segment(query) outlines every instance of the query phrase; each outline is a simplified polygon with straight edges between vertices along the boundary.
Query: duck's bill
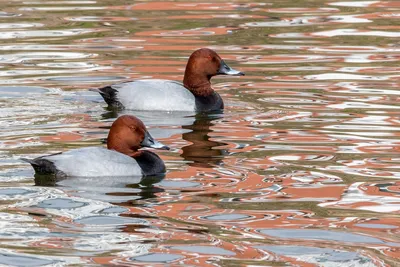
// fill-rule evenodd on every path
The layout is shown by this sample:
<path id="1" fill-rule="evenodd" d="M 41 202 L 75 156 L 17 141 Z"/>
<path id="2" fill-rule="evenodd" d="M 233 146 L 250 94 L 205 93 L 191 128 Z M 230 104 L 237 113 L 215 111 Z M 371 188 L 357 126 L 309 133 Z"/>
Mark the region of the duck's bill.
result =
<path id="1" fill-rule="evenodd" d="M 169 147 L 156 140 L 152 137 L 148 131 L 146 131 L 145 136 L 142 142 L 141 141 L 141 146 L 144 147 L 149 147 L 157 149 L 167 150 L 171 149 Z"/>
<path id="2" fill-rule="evenodd" d="M 230 67 L 222 60 L 221 63 L 221 65 L 219 69 L 218 74 L 223 75 L 243 76 L 245 75 L 244 73 L 234 69 Z"/>

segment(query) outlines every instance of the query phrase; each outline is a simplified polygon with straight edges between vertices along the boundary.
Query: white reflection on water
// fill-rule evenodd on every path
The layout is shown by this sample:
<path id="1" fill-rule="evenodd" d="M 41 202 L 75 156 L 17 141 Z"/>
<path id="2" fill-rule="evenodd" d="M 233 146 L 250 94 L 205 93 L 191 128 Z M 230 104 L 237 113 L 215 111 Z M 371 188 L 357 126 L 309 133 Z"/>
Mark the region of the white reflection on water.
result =
<path id="1" fill-rule="evenodd" d="M 386 80 L 390 78 L 391 77 L 385 76 L 371 76 L 355 74 L 339 73 L 322 73 L 324 74 L 310 75 L 304 76 L 305 79 L 314 80 Z"/>
<path id="2" fill-rule="evenodd" d="M 356 1 L 358 2 L 352 1 L 347 1 L 345 2 L 337 2 L 327 3 L 330 5 L 337 6 L 354 7 L 367 7 L 374 4 L 381 2 L 379 1 Z"/>
<path id="3" fill-rule="evenodd" d="M 93 1 L 81 0 L 75 1 L 71 0 L 73 1 L 55 1 L 57 2 L 51 1 L 24 1 L 23 4 L 30 5 L 32 4 L 37 5 L 35 4 L 42 5 L 55 5 L 72 4 L 96 4 L 97 2 L 98 1 Z"/>
<path id="4" fill-rule="evenodd" d="M 326 203 L 317 204 L 322 207 L 337 206 L 349 204 L 353 205 L 356 203 L 375 203 L 375 205 L 368 204 L 364 205 L 359 205 L 356 209 L 373 211 L 376 212 L 395 212 L 400 210 L 400 205 L 398 202 L 399 197 L 384 196 L 365 194 L 361 186 L 364 184 L 361 182 L 357 182 L 352 184 L 339 201 L 335 201 Z M 352 171 L 349 169 L 347 173 L 355 174 L 359 174 L 356 170 Z M 397 179 L 400 177 L 398 174 Z"/>
<path id="5" fill-rule="evenodd" d="M 106 7 L 94 6 L 85 6 L 87 7 L 81 6 L 66 6 L 64 7 L 31 7 L 19 8 L 20 11 L 59 11 L 78 10 L 101 10 L 106 9 Z"/>
<path id="6" fill-rule="evenodd" d="M 345 93 L 361 94 L 376 95 L 400 95 L 400 91 L 398 90 L 393 90 L 374 88 L 363 88 L 363 85 L 358 84 L 354 82 L 342 82 L 335 84 L 338 86 L 344 89 L 340 89 L 336 92 Z"/>
<path id="7" fill-rule="evenodd" d="M 37 27 L 41 27 L 45 25 L 41 23 L 30 23 L 26 22 L 28 23 L 0 23 L 0 29 L 13 29 L 24 28 Z"/>
<path id="8" fill-rule="evenodd" d="M 337 15 L 333 16 L 319 17 L 314 16 L 310 17 L 304 17 L 288 18 L 277 21 L 253 22 L 243 24 L 243 26 L 258 27 L 292 27 L 305 26 L 322 24 L 343 23 L 368 23 L 373 21 L 368 19 L 356 17 L 360 15 Z"/>
<path id="9" fill-rule="evenodd" d="M 329 267 L 345 267 L 349 266 L 366 267 L 374 267 L 378 266 L 369 259 L 365 257 L 360 253 L 346 251 L 327 248 L 305 246 L 269 245 L 261 245 L 256 247 L 263 250 L 270 251 L 278 255 L 289 257 L 293 257 L 297 259 L 296 260 L 313 264 L 320 266 Z"/>
<path id="10" fill-rule="evenodd" d="M 52 37 L 71 36 L 89 33 L 98 31 L 100 30 L 92 29 L 69 29 L 67 30 L 46 30 L 24 31 L 6 31 L 0 32 L 0 39 L 8 39 L 21 38 L 42 37 Z"/>
<path id="11" fill-rule="evenodd" d="M 391 37 L 400 37 L 400 32 L 390 31 L 366 31 L 355 29 L 335 29 L 333 30 L 316 32 L 306 33 L 285 33 L 273 34 L 269 35 L 272 37 L 279 38 L 301 38 L 320 37 L 324 37 L 347 36 L 368 36 Z"/>

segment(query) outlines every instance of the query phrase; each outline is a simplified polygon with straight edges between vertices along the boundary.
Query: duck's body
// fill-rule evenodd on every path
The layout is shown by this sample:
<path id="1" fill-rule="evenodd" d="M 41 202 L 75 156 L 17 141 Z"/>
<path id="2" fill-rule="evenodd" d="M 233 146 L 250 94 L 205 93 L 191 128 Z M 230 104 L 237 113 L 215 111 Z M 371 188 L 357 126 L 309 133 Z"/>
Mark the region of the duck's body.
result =
<path id="1" fill-rule="evenodd" d="M 151 79 L 153 80 L 139 80 L 111 85 L 98 89 L 99 92 L 110 107 L 115 108 L 123 109 L 127 107 L 129 109 L 133 107 L 137 110 L 164 110 L 169 111 L 173 110 L 188 111 L 195 111 L 195 97 L 181 83 L 173 81 L 167 80 Z"/>
<path id="2" fill-rule="evenodd" d="M 152 79 L 131 81 L 112 85 L 97 89 L 92 89 L 100 94 L 111 108 L 138 110 L 184 111 L 206 112 L 223 109 L 224 105 L 223 101 L 220 95 L 212 89 L 210 79 L 216 75 L 244 75 L 244 74 L 229 67 L 213 50 L 207 49 L 199 49 L 192 54 L 189 59 L 186 68 L 183 83 L 169 80 Z"/>
<path id="3" fill-rule="evenodd" d="M 149 151 L 142 151 L 140 156 L 134 158 L 118 152 L 101 147 L 88 147 L 86 148 L 76 149 L 65 152 L 36 158 L 31 160 L 27 159 L 22 159 L 30 163 L 37 173 L 44 174 L 54 173 L 57 178 L 71 177 L 86 177 L 117 176 L 149 176 L 165 172 L 165 166 L 162 160 L 156 154 Z"/>
<path id="4" fill-rule="evenodd" d="M 152 110 L 175 111 L 184 111 L 205 112 L 215 110 L 224 109 L 224 104 L 220 95 L 215 91 L 206 96 L 194 96 L 189 90 L 185 88 L 183 84 L 175 81 L 156 79 L 150 79 L 148 80 L 138 80 L 131 82 L 127 82 L 104 87 L 97 90 L 102 96 L 108 105 L 113 108 L 123 109 L 127 106 L 130 110 L 133 106 L 135 110 L 151 111 Z"/>
<path id="5" fill-rule="evenodd" d="M 53 174 L 56 178 L 75 177 L 127 176 L 145 176 L 154 175 L 165 172 L 165 166 L 163 161 L 155 153 L 148 151 L 138 151 L 139 146 L 146 146 L 165 149 L 166 147 L 153 139 L 147 131 L 142 134 L 141 141 L 137 144 L 137 140 L 131 140 L 127 142 L 124 138 L 129 138 L 128 134 L 132 126 L 123 125 L 121 131 L 121 120 L 127 117 L 129 122 L 129 117 L 135 118 L 134 122 L 139 120 L 132 116 L 126 115 L 120 117 L 111 127 L 108 139 L 108 149 L 101 147 L 89 147 L 71 150 L 66 152 L 44 156 L 33 159 L 21 159 L 31 164 L 37 174 Z"/>

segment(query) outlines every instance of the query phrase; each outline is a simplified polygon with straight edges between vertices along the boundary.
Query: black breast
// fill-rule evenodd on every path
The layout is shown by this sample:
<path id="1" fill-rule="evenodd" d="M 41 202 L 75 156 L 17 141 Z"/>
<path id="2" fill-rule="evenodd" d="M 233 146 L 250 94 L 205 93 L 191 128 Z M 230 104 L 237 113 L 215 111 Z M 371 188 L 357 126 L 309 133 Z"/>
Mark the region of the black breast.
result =
<path id="1" fill-rule="evenodd" d="M 141 168 L 145 176 L 149 176 L 158 174 L 163 173 L 165 173 L 166 170 L 165 165 L 161 158 L 156 154 L 150 151 L 145 150 L 137 157 L 135 157 L 135 159 Z"/>
<path id="2" fill-rule="evenodd" d="M 195 96 L 196 111 L 199 112 L 204 112 L 220 110 L 224 108 L 224 104 L 222 99 L 220 95 L 218 93 L 214 92 L 212 92 L 214 93 L 208 96 Z"/>

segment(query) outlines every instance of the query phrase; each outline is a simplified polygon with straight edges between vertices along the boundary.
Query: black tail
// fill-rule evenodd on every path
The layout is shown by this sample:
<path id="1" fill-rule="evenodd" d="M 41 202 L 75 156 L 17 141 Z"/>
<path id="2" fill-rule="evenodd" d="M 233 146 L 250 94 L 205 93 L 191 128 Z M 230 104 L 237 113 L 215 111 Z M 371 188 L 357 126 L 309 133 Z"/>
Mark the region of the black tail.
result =
<path id="1" fill-rule="evenodd" d="M 48 174 L 59 176 L 64 176 L 64 174 L 55 167 L 54 163 L 46 159 L 40 157 L 38 158 L 32 159 L 20 158 L 21 160 L 31 164 L 37 174 L 50 175 Z"/>
<path id="2" fill-rule="evenodd" d="M 105 86 L 105 87 L 94 89 L 88 89 L 91 91 L 98 92 L 103 98 L 108 105 L 109 107 L 114 108 L 120 109 L 124 109 L 124 106 L 119 102 L 118 97 L 117 95 L 118 91 L 110 86 Z"/>

